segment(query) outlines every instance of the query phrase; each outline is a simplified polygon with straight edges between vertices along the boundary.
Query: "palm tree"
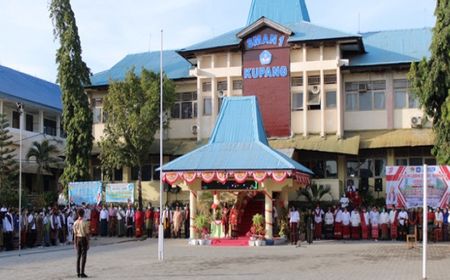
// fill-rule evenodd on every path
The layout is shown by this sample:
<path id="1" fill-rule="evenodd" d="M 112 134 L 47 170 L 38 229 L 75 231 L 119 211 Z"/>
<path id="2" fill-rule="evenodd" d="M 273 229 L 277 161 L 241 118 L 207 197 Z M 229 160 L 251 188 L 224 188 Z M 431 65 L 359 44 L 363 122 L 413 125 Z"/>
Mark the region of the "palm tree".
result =
<path id="1" fill-rule="evenodd" d="M 50 144 L 48 140 L 44 140 L 40 143 L 35 140 L 26 155 L 26 158 L 29 162 L 30 158 L 34 158 L 37 165 L 36 173 L 37 177 L 37 185 L 39 191 L 43 191 L 43 175 L 44 171 L 52 173 L 52 168 L 57 168 L 62 161 L 58 158 L 51 155 L 58 152 L 57 146 Z"/>
<path id="2" fill-rule="evenodd" d="M 323 186 L 324 185 L 317 186 L 317 184 L 312 184 L 298 191 L 298 197 L 302 196 L 306 198 L 309 204 L 313 207 L 322 200 L 323 197 L 328 194 L 332 199 L 331 189 L 329 185 Z"/>

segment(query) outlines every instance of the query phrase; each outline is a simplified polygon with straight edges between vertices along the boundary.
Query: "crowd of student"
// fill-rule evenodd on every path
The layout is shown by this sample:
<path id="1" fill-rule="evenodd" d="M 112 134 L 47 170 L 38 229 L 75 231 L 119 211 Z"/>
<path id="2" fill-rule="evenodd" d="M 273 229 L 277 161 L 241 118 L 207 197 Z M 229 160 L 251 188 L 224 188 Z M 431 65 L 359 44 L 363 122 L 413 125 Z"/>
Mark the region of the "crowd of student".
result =
<path id="1" fill-rule="evenodd" d="M 78 217 L 76 207 L 51 207 L 40 209 L 22 209 L 21 213 L 15 208 L 0 207 L 0 251 L 17 249 L 19 245 L 19 234 L 21 248 L 32 248 L 36 246 L 51 246 L 64 245 L 73 243 L 73 226 Z M 84 212 L 84 220 L 88 221 L 91 236 L 112 237 L 157 237 L 160 220 L 160 209 L 149 206 L 145 209 L 135 209 L 133 205 L 116 205 L 110 204 L 109 207 L 83 204 Z M 167 206 L 163 210 L 162 216 L 165 238 L 181 238 L 183 232 L 183 237 L 189 238 L 190 215 L 188 206 L 184 207 L 176 206 L 172 208 Z"/>
<path id="2" fill-rule="evenodd" d="M 306 210 L 301 213 L 294 207 L 291 207 L 289 214 L 290 234 L 290 240 L 292 244 L 296 244 L 299 239 L 299 232 L 310 243 L 314 240 L 326 239 L 347 240 L 367 240 L 372 239 L 376 241 L 381 240 L 406 240 L 406 235 L 411 234 L 415 234 L 418 240 L 422 240 L 423 208 L 409 209 L 397 209 L 392 205 L 389 209 L 374 207 L 365 207 L 350 209 L 338 206 L 330 207 L 325 211 L 318 205 L 314 210 Z M 427 214 L 428 239 L 432 241 L 449 241 L 449 207 L 443 209 L 437 208 L 435 209 L 429 208 Z"/>

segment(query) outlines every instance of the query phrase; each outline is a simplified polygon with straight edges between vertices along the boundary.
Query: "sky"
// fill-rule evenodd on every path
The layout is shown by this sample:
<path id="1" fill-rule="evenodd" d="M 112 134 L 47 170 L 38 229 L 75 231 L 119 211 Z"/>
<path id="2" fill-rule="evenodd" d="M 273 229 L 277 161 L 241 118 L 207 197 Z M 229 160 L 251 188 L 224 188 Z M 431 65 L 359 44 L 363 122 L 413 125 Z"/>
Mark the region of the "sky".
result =
<path id="1" fill-rule="evenodd" d="M 128 54 L 160 49 L 160 32 L 164 30 L 164 49 L 179 49 L 235 29 L 245 26 L 251 0 L 131 0 L 127 1 L 111 0 L 74 0 L 70 3 L 75 14 L 83 51 L 83 58 L 93 74 L 110 68 L 121 59 Z M 58 45 L 53 36 L 53 27 L 48 10 L 50 0 L 0 0 L 0 64 L 38 77 L 52 82 L 56 82 L 57 68 L 55 61 L 55 55 Z M 436 20 L 433 16 L 436 0 L 306 0 L 312 24 L 318 25 L 352 33 L 385 30 L 433 27 Z"/>

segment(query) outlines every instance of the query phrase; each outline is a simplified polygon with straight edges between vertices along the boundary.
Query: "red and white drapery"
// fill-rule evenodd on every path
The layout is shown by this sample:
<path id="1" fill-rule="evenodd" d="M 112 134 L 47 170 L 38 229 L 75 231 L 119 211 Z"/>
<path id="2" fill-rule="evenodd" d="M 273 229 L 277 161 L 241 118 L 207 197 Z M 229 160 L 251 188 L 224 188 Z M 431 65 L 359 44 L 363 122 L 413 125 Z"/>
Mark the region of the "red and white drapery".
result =
<path id="1" fill-rule="evenodd" d="M 194 182 L 198 178 L 206 183 L 210 183 L 213 181 L 217 181 L 224 183 L 229 180 L 233 180 L 238 183 L 243 183 L 248 180 L 254 180 L 260 183 L 269 178 L 270 178 L 277 182 L 281 183 L 288 178 L 292 178 L 299 183 L 307 185 L 310 184 L 310 179 L 309 175 L 297 171 L 287 170 L 274 170 L 272 171 L 202 171 L 164 172 L 163 175 L 163 180 L 167 183 L 171 185 L 180 180 L 184 180 L 187 184 Z"/>

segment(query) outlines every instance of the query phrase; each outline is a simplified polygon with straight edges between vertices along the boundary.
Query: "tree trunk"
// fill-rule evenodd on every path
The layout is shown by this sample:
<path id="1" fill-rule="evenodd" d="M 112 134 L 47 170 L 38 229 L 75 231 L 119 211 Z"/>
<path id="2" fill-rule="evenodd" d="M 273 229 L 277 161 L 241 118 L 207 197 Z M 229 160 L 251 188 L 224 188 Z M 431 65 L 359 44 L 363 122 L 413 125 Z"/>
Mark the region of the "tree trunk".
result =
<path id="1" fill-rule="evenodd" d="M 138 206 L 139 210 L 141 210 L 143 205 L 142 202 L 142 166 L 139 166 L 138 171 Z"/>

